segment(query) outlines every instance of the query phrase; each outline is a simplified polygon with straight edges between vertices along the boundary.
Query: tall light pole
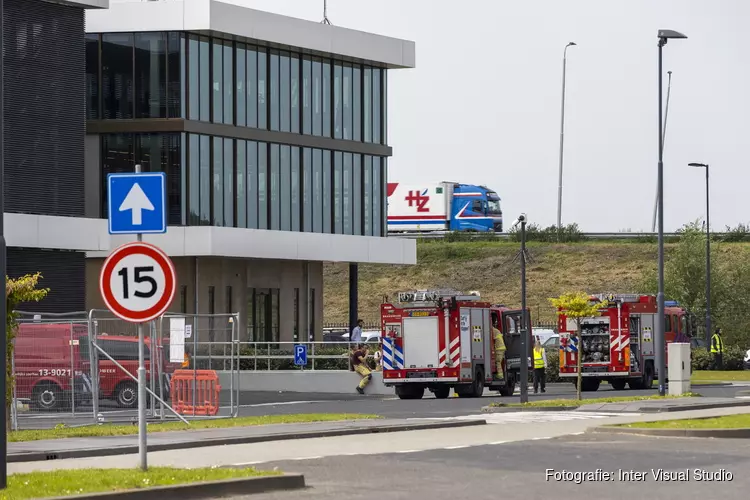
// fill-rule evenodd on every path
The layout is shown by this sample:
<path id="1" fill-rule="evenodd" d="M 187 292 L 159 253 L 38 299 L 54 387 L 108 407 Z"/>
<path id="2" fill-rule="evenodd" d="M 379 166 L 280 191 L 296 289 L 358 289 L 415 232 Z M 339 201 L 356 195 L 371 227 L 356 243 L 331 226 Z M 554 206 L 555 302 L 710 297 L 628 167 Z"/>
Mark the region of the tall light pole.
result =
<path id="1" fill-rule="evenodd" d="M 672 71 L 668 71 L 668 85 L 666 101 L 666 107 L 664 119 L 664 127 L 662 133 L 662 150 L 664 146 L 669 107 L 670 101 L 671 87 Z M 655 197 L 655 201 L 653 214 L 652 227 L 652 232 L 656 232 L 657 217 L 658 205 L 658 187 L 657 189 L 657 193 Z"/>
<path id="2" fill-rule="evenodd" d="M 2 293 L 6 294 L 6 243 L 4 233 L 4 102 L 4 34 L 4 0 L 0 0 L 0 286 Z M 2 428 L 0 439 L 0 489 L 5 489 L 7 485 L 7 436 L 6 421 L 7 417 L 5 400 L 3 399 L 0 409 L 0 424 Z M 0 302 L 0 316 L 2 320 L 3 335 L 1 341 L 6 354 L 3 355 L 2 372 L 0 376 L 0 395 L 5 399 L 7 392 L 6 381 L 7 365 L 13 361 L 7 357 L 7 344 L 8 334 L 6 327 L 7 301 L 5 297 Z"/>
<path id="3" fill-rule="evenodd" d="M 521 321 L 522 325 L 520 329 L 521 334 L 520 347 L 520 382 L 520 400 L 522 404 L 528 402 L 528 366 L 530 333 L 528 328 L 529 320 L 527 313 L 526 300 L 526 225 L 527 221 L 526 214 L 521 214 L 511 227 L 511 230 L 521 224 L 521 248 L 520 252 L 521 266 L 521 300 L 522 304 Z"/>
<path id="4" fill-rule="evenodd" d="M 666 358 L 664 303 L 664 208 L 663 185 L 663 144 L 662 97 L 663 85 L 662 52 L 663 46 L 667 44 L 668 39 L 683 39 L 687 38 L 684 34 L 671 30 L 658 30 L 658 118 L 659 122 L 658 129 L 658 242 L 658 290 L 657 301 L 658 305 L 657 322 L 655 337 L 656 364 L 658 373 L 659 395 L 665 396 L 666 374 Z"/>
<path id="5" fill-rule="evenodd" d="M 557 228 L 558 242 L 560 237 L 561 225 L 562 190 L 563 168 L 564 127 L 565 105 L 566 73 L 566 57 L 568 47 L 578 45 L 574 42 L 569 42 L 564 48 L 562 84 L 561 113 L 560 138 L 559 155 L 559 171 L 558 194 Z"/>
<path id="6" fill-rule="evenodd" d="M 705 168 L 706 190 L 706 276 L 706 304 L 705 321 L 706 329 L 705 333 L 706 345 L 706 349 L 710 352 L 711 332 L 711 304 L 710 300 L 711 284 L 710 253 L 710 243 L 709 204 L 709 165 L 701 163 L 690 163 L 687 165 L 694 167 Z"/>

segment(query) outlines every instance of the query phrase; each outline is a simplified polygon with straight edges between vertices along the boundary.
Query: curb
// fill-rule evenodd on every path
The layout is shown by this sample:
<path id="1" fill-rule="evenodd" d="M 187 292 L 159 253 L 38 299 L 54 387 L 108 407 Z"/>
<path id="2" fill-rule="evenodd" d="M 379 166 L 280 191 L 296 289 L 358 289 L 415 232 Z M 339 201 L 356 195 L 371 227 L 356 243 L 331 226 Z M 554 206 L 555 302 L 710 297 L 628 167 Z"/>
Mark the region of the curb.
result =
<path id="1" fill-rule="evenodd" d="M 725 387 L 732 386 L 735 384 L 732 382 L 710 382 L 712 383 L 698 384 L 692 383 L 691 386 L 691 390 L 693 389 L 697 389 L 705 387 Z"/>
<path id="2" fill-rule="evenodd" d="M 286 434 L 235 437 L 229 438 L 204 439 L 197 441 L 182 442 L 148 445 L 148 452 L 176 450 L 228 445 L 249 444 L 273 441 L 280 441 L 377 433 L 397 432 L 486 425 L 486 421 L 481 420 L 473 421 L 455 421 L 412 424 L 390 425 L 333 430 L 293 432 Z M 14 463 L 56 460 L 74 458 L 85 458 L 132 454 L 138 454 L 138 445 L 128 445 L 119 447 L 103 448 L 96 448 L 43 452 L 11 453 L 7 454 L 7 463 Z"/>
<path id="3" fill-rule="evenodd" d="M 712 438 L 739 438 L 750 439 L 750 429 L 746 428 L 734 429 L 662 429 L 640 428 L 599 427 L 594 427 L 586 431 L 590 433 L 611 434 L 623 434 L 664 437 L 689 437 Z"/>
<path id="4" fill-rule="evenodd" d="M 548 406 L 526 407 L 496 407 L 486 406 L 481 409 L 482 413 L 505 413 L 539 411 L 569 411 L 578 409 L 578 406 Z"/>
<path id="5" fill-rule="evenodd" d="M 304 475 L 296 474 L 278 476 L 256 477 L 167 486 L 111 492 L 88 494 L 72 497 L 77 500 L 95 500 L 99 499 L 116 500 L 162 500 L 166 498 L 178 498 L 185 500 L 209 499 L 232 495 L 242 495 L 263 493 L 272 491 L 293 490 L 306 488 Z M 71 500 L 70 496 L 49 498 L 48 500 Z"/>
<path id="6" fill-rule="evenodd" d="M 664 413 L 684 411 L 699 410 L 724 408 L 733 407 L 750 406 L 750 400 L 745 401 L 734 401 L 723 403 L 709 403 L 690 405 L 673 406 L 663 407 L 655 407 L 643 406 L 639 407 L 639 411 L 643 413 Z"/>

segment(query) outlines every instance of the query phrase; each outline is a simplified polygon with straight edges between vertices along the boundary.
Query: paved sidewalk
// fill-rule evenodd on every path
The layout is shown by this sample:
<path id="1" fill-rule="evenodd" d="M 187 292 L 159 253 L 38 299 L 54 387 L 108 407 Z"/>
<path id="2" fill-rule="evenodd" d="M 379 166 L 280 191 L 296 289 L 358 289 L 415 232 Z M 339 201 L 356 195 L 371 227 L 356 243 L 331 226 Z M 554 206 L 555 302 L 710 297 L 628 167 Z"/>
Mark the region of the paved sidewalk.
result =
<path id="1" fill-rule="evenodd" d="M 750 400 L 733 398 L 691 397 L 693 398 L 682 398 L 658 400 L 646 400 L 616 403 L 605 403 L 589 404 L 580 406 L 577 411 L 588 412 L 645 413 L 679 412 L 683 411 L 694 410 L 739 407 L 750 407 Z"/>
<path id="2" fill-rule="evenodd" d="M 485 421 L 475 422 L 415 422 L 399 419 L 377 419 L 373 420 L 353 420 L 333 422 L 316 422 L 293 424 L 275 424 L 216 429 L 149 433 L 147 442 L 149 451 L 171 450 L 203 447 L 321 437 L 326 437 L 356 434 L 382 433 L 475 425 L 483 425 Z M 21 462 L 130 454 L 138 452 L 138 435 L 72 438 L 8 443 L 8 462 Z"/>

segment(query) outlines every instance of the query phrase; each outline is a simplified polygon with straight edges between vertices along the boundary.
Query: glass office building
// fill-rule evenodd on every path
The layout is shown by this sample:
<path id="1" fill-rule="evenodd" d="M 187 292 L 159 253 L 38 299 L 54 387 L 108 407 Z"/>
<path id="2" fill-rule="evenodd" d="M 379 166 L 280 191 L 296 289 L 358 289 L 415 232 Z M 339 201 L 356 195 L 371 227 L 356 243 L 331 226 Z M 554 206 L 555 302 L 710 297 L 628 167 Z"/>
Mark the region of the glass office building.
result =
<path id="1" fill-rule="evenodd" d="M 145 170 L 167 173 L 168 233 L 146 239 L 166 248 L 175 262 L 181 289 L 173 308 L 188 313 L 239 312 L 246 327 L 245 339 L 275 341 L 320 336 L 323 318 L 323 262 L 410 264 L 417 262 L 415 242 L 386 237 L 386 188 L 389 147 L 387 124 L 388 70 L 415 67 L 413 42 L 287 17 L 211 0 L 186 0 L 157 2 L 119 2 L 86 18 L 86 217 L 107 218 L 106 174 L 132 171 L 137 163 Z M 95 280 L 104 252 L 88 254 L 89 283 Z M 102 306 L 92 293 L 88 307 Z M 122 239 L 111 237 L 111 246 Z"/>
<path id="2" fill-rule="evenodd" d="M 138 162 L 144 171 L 167 172 L 169 223 L 173 225 L 199 225 L 372 236 L 385 236 L 385 192 L 387 157 L 382 154 L 387 137 L 386 68 L 294 51 L 282 50 L 216 37 L 207 37 L 181 32 L 145 32 L 136 33 L 89 33 L 86 40 L 87 116 L 90 131 L 103 131 L 99 134 L 101 163 L 101 217 L 106 217 L 106 174 L 131 171 Z"/>

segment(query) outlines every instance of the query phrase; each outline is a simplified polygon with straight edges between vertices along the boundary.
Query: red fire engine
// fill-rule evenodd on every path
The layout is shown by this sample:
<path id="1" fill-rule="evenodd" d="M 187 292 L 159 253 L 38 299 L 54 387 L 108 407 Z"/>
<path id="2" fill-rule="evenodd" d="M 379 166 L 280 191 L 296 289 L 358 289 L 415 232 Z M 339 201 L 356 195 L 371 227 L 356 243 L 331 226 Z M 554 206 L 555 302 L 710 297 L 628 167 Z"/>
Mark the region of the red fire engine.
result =
<path id="1" fill-rule="evenodd" d="M 438 398 L 447 398 L 452 387 L 459 397 L 480 397 L 486 387 L 508 397 L 513 394 L 520 369 L 520 344 L 522 328 L 522 311 L 482 301 L 478 293 L 465 294 L 452 290 L 399 292 L 397 304 L 383 303 L 381 307 L 383 381 L 387 387 L 394 387 L 400 399 L 421 399 L 428 388 Z M 494 340 L 492 332 L 493 323 L 503 333 L 506 351 L 501 374 L 496 371 Z M 527 309 L 527 330 L 529 334 L 529 347 L 532 337 L 529 315 Z"/>
<path id="2" fill-rule="evenodd" d="M 600 316 L 581 319 L 581 343 L 577 338 L 576 322 L 566 317 L 563 310 L 558 316 L 558 327 L 560 338 L 560 369 L 559 374 L 561 378 L 573 378 L 573 383 L 577 384 L 577 354 L 581 352 L 582 391 L 596 391 L 604 379 L 616 390 L 623 390 L 627 384 L 631 389 L 651 389 L 654 380 L 658 375 L 655 365 L 654 336 L 657 314 L 656 296 L 634 294 L 612 295 L 591 295 L 591 302 L 606 302 L 607 306 L 600 309 Z M 665 301 L 665 342 L 689 342 L 696 330 L 695 317 L 674 301 Z"/>

